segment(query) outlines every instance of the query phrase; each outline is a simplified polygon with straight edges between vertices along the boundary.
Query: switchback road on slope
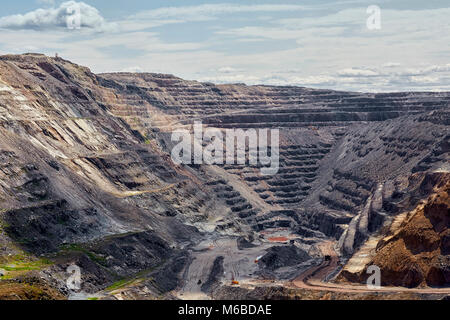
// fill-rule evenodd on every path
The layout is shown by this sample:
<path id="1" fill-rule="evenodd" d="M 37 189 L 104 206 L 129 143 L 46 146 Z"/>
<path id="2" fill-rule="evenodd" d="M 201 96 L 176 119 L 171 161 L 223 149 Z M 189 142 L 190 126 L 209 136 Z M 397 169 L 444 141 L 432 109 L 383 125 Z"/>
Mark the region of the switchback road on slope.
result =
<path id="1" fill-rule="evenodd" d="M 292 285 L 298 288 L 319 291 L 326 291 L 348 293 L 373 293 L 377 292 L 394 293 L 411 293 L 434 294 L 450 294 L 450 288 L 411 288 L 413 289 L 402 287 L 383 287 L 375 289 L 371 289 L 366 286 L 358 285 L 336 283 L 324 282 L 324 281 L 328 275 L 335 271 L 339 264 L 339 257 L 334 249 L 334 242 L 330 241 L 327 241 L 320 244 L 319 247 L 324 257 L 329 255 L 330 259 L 326 259 L 318 266 L 314 266 L 302 273 L 302 274 L 292 281 Z"/>

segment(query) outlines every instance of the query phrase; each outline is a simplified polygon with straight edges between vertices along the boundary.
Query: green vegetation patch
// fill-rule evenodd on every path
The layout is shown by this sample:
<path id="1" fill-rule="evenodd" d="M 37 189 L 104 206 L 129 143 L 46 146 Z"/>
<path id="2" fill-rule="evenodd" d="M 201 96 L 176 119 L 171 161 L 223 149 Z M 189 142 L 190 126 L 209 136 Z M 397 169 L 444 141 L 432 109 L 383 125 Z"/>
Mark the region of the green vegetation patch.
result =
<path id="1" fill-rule="evenodd" d="M 19 254 L 8 258 L 0 265 L 0 269 L 6 271 L 6 274 L 2 277 L 0 279 L 11 279 L 29 271 L 40 270 L 53 264 L 49 259 L 41 259 L 33 260 L 25 254 Z"/>
<path id="2" fill-rule="evenodd" d="M 69 252 L 77 252 L 85 254 L 93 261 L 103 266 L 106 266 L 106 259 L 103 257 L 89 250 L 81 245 L 77 244 L 70 244 L 62 247 L 61 253 L 63 254 Z"/>
<path id="3" fill-rule="evenodd" d="M 106 291 L 114 291 L 121 288 L 125 287 L 125 286 L 130 284 L 136 280 L 137 279 L 122 279 L 113 283 L 113 284 L 106 288 Z"/>

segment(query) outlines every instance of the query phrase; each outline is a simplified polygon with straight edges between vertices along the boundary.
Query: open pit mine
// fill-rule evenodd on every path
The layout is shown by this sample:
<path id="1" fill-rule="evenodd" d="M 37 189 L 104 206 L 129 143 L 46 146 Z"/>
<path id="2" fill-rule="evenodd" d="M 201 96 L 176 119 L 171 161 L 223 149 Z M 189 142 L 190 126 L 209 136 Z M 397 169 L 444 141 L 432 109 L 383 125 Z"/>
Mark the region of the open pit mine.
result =
<path id="1" fill-rule="evenodd" d="M 441 299 L 450 296 L 450 92 L 358 93 L 289 86 L 248 86 L 241 84 L 218 85 L 184 80 L 171 75 L 144 73 L 94 74 L 87 68 L 62 59 L 36 54 L 0 56 L 0 299 Z M 279 167 L 276 174 L 263 175 L 258 164 L 175 164 L 171 156 L 173 130 L 191 127 L 196 120 L 206 128 L 225 129 L 279 129 Z M 373 266 L 380 268 L 379 286 L 367 286 Z"/>

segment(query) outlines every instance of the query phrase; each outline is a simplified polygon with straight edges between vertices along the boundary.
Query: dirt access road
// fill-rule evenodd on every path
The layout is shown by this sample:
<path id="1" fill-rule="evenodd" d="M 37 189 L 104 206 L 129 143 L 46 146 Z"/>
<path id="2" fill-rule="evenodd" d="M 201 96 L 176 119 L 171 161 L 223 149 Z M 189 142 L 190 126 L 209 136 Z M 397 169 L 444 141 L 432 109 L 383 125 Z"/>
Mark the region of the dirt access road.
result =
<path id="1" fill-rule="evenodd" d="M 208 278 L 211 273 L 214 262 L 219 256 L 223 256 L 223 272 L 222 281 L 229 284 L 233 280 L 237 280 L 241 283 L 253 278 L 253 276 L 258 270 L 258 265 L 254 262 L 257 257 L 263 255 L 267 249 L 273 245 L 273 243 L 264 243 L 258 246 L 247 248 L 244 251 L 239 249 L 237 243 L 237 237 L 227 236 L 222 238 L 206 239 L 198 244 L 192 252 L 193 260 L 187 268 L 184 278 L 183 285 L 181 289 L 175 293 L 179 299 L 188 300 L 207 299 L 211 298 L 202 291 L 202 285 L 208 281 Z"/>
<path id="2" fill-rule="evenodd" d="M 292 281 L 292 285 L 296 287 L 309 290 L 338 292 L 347 293 L 345 292 L 366 293 L 382 292 L 393 293 L 405 292 L 410 293 L 435 294 L 450 294 L 450 288 L 426 288 L 422 289 L 416 288 L 411 289 L 402 287 L 382 287 L 378 289 L 370 289 L 366 286 L 347 284 L 340 284 L 325 282 L 324 281 L 328 275 L 335 271 L 339 264 L 339 257 L 334 249 L 334 242 L 330 241 L 327 241 L 320 244 L 319 247 L 324 257 L 329 255 L 330 259 L 328 261 L 324 259 L 323 263 L 318 266 L 313 267 L 307 270 L 294 280 Z"/>

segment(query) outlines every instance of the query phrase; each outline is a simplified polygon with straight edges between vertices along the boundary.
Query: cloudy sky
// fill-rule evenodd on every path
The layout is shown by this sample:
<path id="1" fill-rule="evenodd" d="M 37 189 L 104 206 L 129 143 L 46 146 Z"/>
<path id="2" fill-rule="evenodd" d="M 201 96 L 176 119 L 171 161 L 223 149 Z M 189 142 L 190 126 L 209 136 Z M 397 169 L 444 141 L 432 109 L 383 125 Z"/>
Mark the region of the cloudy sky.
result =
<path id="1" fill-rule="evenodd" d="M 450 0 L 262 0 L 223 0 L 209 1 L 187 0 L 129 0 L 123 1 L 111 0 L 60 1 L 52 0 L 21 0 L 17 1 L 2 1 L 0 12 L 0 54 L 38 52 L 53 55 L 57 52 L 61 57 L 89 67 L 95 72 L 125 71 L 170 73 L 188 79 L 221 83 L 233 83 L 290 85 L 363 91 L 394 91 L 417 90 L 450 91 Z M 381 29 L 370 30 L 367 26 L 367 8 L 372 5 L 380 7 Z M 79 20 L 82 29 L 72 28 Z M 80 12 L 80 20 L 73 15 Z M 72 10 L 76 4 L 80 11 Z"/>

